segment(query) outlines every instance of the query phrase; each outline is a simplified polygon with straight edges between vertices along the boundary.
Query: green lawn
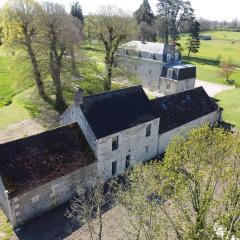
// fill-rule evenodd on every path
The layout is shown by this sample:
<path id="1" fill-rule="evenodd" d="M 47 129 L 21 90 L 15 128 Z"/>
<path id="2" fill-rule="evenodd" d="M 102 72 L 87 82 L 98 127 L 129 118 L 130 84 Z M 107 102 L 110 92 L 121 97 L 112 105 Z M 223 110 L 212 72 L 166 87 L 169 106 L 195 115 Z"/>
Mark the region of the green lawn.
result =
<path id="1" fill-rule="evenodd" d="M 224 108 L 223 117 L 224 121 L 232 124 L 237 126 L 239 129 L 240 125 L 240 89 L 236 89 L 232 90 L 226 91 L 215 96 L 216 100 L 217 99 L 221 101 L 217 103 L 219 104 Z"/>
<path id="2" fill-rule="evenodd" d="M 192 53 L 190 60 L 186 59 L 184 60 L 189 61 L 197 66 L 197 75 L 198 79 L 199 79 L 215 83 L 227 84 L 224 79 L 217 74 L 220 59 L 221 60 L 226 60 L 231 58 L 232 62 L 240 66 L 240 60 L 239 56 L 240 48 L 240 32 L 216 31 L 212 32 L 200 33 L 203 34 L 212 35 L 212 40 L 208 41 L 201 40 L 201 46 L 199 51 L 196 55 Z M 181 38 L 181 42 L 183 49 L 184 47 L 183 55 L 186 56 L 187 52 L 186 46 L 186 42 L 187 36 L 183 35 Z M 233 74 L 231 78 L 235 80 L 240 85 L 240 69 L 237 69 L 236 73 Z"/>
<path id="3" fill-rule="evenodd" d="M 13 230 L 10 224 L 7 220 L 4 214 L 0 208 L 0 239 L 3 240 L 10 240 L 13 235 Z"/>

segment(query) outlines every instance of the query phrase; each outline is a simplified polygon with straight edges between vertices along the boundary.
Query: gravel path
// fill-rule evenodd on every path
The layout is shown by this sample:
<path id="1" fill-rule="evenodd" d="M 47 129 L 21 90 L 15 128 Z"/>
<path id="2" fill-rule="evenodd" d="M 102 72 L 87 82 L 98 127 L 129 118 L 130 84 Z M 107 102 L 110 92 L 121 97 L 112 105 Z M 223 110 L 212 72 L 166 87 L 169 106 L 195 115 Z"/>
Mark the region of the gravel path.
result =
<path id="1" fill-rule="evenodd" d="M 198 87 L 203 86 L 203 87 L 210 97 L 213 97 L 218 94 L 222 92 L 227 90 L 231 90 L 235 88 L 232 86 L 223 85 L 219 84 L 212 83 L 200 80 L 196 80 L 195 87 Z"/>
<path id="2" fill-rule="evenodd" d="M 11 141 L 25 137 L 32 135 L 37 134 L 44 131 L 44 127 L 32 119 L 33 120 L 28 120 L 24 121 L 14 124 L 9 125 L 6 129 L 0 129 L 0 144 L 6 142 Z"/>

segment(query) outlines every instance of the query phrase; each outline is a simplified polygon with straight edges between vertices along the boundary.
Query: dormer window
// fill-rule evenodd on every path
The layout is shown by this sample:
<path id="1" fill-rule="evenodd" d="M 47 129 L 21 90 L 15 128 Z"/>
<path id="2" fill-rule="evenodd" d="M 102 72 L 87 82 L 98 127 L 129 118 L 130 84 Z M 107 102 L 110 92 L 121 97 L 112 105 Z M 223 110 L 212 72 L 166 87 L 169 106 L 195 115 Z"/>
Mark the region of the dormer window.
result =
<path id="1" fill-rule="evenodd" d="M 179 54 L 177 53 L 175 53 L 175 60 L 178 60 L 179 58 Z"/>
<path id="2" fill-rule="evenodd" d="M 116 136 L 112 138 L 112 151 L 116 150 L 117 149 L 118 149 L 119 144 L 118 137 L 119 136 Z"/>
<path id="3" fill-rule="evenodd" d="M 171 61 L 171 54 L 167 54 L 167 61 Z"/>
<path id="4" fill-rule="evenodd" d="M 146 129 L 146 137 L 147 137 L 151 135 L 151 124 L 147 124 Z"/>

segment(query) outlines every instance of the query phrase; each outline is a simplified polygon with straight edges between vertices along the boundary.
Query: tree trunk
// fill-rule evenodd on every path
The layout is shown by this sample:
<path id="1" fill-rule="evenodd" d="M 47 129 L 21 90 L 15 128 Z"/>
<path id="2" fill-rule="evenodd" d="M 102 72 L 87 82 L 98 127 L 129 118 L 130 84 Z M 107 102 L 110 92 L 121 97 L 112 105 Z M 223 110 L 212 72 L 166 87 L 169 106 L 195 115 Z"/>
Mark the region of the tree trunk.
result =
<path id="1" fill-rule="evenodd" d="M 104 89 L 105 91 L 109 91 L 111 90 L 111 86 L 112 72 L 112 64 L 110 63 L 108 63 L 106 67 L 107 69 L 107 74 L 104 84 Z"/>
<path id="2" fill-rule="evenodd" d="M 57 61 L 56 56 L 55 57 L 52 51 L 50 51 L 50 70 L 54 85 L 55 89 L 55 92 L 56 98 L 55 102 L 57 109 L 62 110 L 63 110 L 66 108 L 66 104 L 64 100 L 62 92 L 61 79 L 60 75 L 61 63 Z"/>
<path id="3" fill-rule="evenodd" d="M 27 40 L 27 51 L 31 61 L 34 75 L 39 95 L 44 99 L 47 99 L 47 96 L 45 92 L 43 83 L 41 77 L 41 75 L 36 58 L 30 43 Z"/>
<path id="4" fill-rule="evenodd" d="M 71 59 L 72 71 L 72 75 L 77 76 L 79 76 L 79 72 L 77 68 L 76 63 L 75 57 L 74 50 L 72 47 L 70 51 Z"/>

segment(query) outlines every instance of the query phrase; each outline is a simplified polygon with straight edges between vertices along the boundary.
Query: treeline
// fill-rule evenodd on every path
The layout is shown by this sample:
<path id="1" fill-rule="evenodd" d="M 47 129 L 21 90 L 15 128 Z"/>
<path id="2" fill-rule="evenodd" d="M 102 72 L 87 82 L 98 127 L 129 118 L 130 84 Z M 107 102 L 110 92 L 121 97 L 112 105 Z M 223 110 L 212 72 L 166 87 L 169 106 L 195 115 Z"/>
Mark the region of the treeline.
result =
<path id="1" fill-rule="evenodd" d="M 176 137 L 167 149 L 162 161 L 153 161 L 147 164 L 135 167 L 126 174 L 124 180 L 117 183 L 113 181 L 108 187 L 97 181 L 96 187 L 88 192 L 79 188 L 78 195 L 73 201 L 67 215 L 81 224 L 86 224 L 89 239 L 104 239 L 110 235 L 112 239 L 147 240 L 197 240 L 208 239 L 218 240 L 222 239 L 227 240 L 238 239 L 240 235 L 240 144 L 239 133 L 227 133 L 223 129 L 204 126 L 193 130 L 184 137 Z M 111 218 L 104 216 L 104 212 L 109 209 L 109 206 L 115 207 Z M 110 221 L 115 224 L 109 228 Z M 80 239 L 83 235 L 75 235 Z"/>

